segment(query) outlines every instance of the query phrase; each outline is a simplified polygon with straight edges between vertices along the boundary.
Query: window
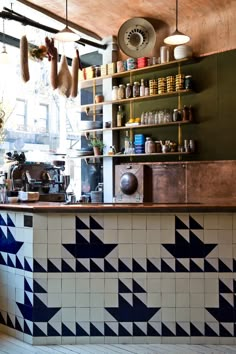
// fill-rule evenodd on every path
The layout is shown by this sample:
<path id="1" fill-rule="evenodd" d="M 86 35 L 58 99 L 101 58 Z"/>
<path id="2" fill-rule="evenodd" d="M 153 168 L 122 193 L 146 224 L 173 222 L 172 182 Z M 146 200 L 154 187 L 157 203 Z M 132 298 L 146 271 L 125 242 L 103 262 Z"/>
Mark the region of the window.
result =
<path id="1" fill-rule="evenodd" d="M 25 131 L 27 126 L 27 104 L 25 100 L 21 99 L 16 99 L 15 116 L 15 120 L 10 128 L 12 130 L 18 130 Z"/>

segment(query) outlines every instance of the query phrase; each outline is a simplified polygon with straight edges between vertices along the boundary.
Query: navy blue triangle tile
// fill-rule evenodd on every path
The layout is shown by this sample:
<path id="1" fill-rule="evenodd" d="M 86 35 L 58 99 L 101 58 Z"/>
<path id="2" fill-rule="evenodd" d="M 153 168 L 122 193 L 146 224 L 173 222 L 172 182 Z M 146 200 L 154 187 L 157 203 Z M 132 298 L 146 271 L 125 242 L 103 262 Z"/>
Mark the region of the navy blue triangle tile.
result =
<path id="1" fill-rule="evenodd" d="M 226 286 L 223 282 L 223 280 L 222 282 L 219 278 L 219 293 L 233 293 L 233 291 Z"/>
<path id="2" fill-rule="evenodd" d="M 195 325 L 192 323 L 190 323 L 190 334 L 191 338 L 193 336 L 197 337 L 205 335 L 203 334 L 205 333 L 201 333 L 199 329 L 197 329 Z"/>
<path id="3" fill-rule="evenodd" d="M 221 259 L 217 260 L 219 261 L 219 272 L 232 272 L 232 271 Z"/>
<path id="4" fill-rule="evenodd" d="M 162 244 L 162 245 L 173 257 L 180 258 L 189 258 L 190 250 L 190 245 L 188 241 L 177 231 L 175 231 L 175 244 Z"/>
<path id="5" fill-rule="evenodd" d="M 82 263 L 77 260 L 76 261 L 76 272 L 81 273 L 89 272 L 89 268 L 88 270 Z"/>
<path id="6" fill-rule="evenodd" d="M 23 330 L 22 326 L 21 326 L 19 321 L 17 317 L 15 319 L 15 329 L 21 332 L 23 332 Z"/>
<path id="7" fill-rule="evenodd" d="M 136 293 L 146 293 L 146 292 L 133 278 L 133 292 Z"/>
<path id="8" fill-rule="evenodd" d="M 181 229 L 181 230 L 185 229 L 189 229 L 189 227 L 185 224 L 183 223 L 181 219 L 179 219 L 176 215 L 175 217 L 175 229 Z"/>
<path id="9" fill-rule="evenodd" d="M 81 244 L 77 246 L 78 245 L 72 244 L 63 244 L 63 247 L 69 251 L 75 258 L 105 258 L 116 246 L 117 248 L 117 244 L 106 244 L 100 243 L 102 244 Z"/>
<path id="10" fill-rule="evenodd" d="M 161 261 L 161 272 L 167 272 L 169 273 L 174 272 L 174 271 L 162 258 Z"/>
<path id="11" fill-rule="evenodd" d="M 176 259 L 175 262 L 175 271 L 178 272 L 189 272 L 189 271 L 186 267 L 185 268 L 183 264 Z"/>
<path id="12" fill-rule="evenodd" d="M 147 336 L 154 337 L 160 336 L 160 332 L 159 334 L 154 327 L 149 323 L 147 325 Z"/>
<path id="13" fill-rule="evenodd" d="M 23 242 L 17 241 L 15 239 L 12 234 L 11 230 L 8 227 L 7 230 L 7 235 L 5 235 L 1 227 L 0 229 L 0 240 L 1 238 L 0 247 L 0 251 L 16 255 L 18 251 L 19 251 L 23 244 Z"/>
<path id="14" fill-rule="evenodd" d="M 105 336 L 99 331 L 95 325 L 92 324 L 94 323 L 90 323 L 90 336 L 95 336 L 97 337 L 100 336 L 98 337 L 103 336 L 101 337 Z"/>
<path id="15" fill-rule="evenodd" d="M 89 227 L 78 217 L 76 217 L 76 229 L 85 230 L 89 229 Z"/>
<path id="16" fill-rule="evenodd" d="M 26 271 L 33 272 L 33 270 L 29 264 L 26 258 L 24 258 L 24 270 Z"/>
<path id="17" fill-rule="evenodd" d="M 31 306 L 16 302 L 17 305 L 24 319 L 26 319 L 30 321 L 33 321 L 33 308 L 31 304 Z"/>
<path id="18" fill-rule="evenodd" d="M 162 327 L 162 336 L 166 336 L 171 337 L 175 336 L 175 334 L 171 332 L 169 328 L 163 323 L 161 323 Z"/>
<path id="19" fill-rule="evenodd" d="M 134 293 L 133 296 L 133 316 L 133 321 L 136 322 L 145 322 L 150 320 L 160 309 L 161 308 L 155 307 L 147 307 Z"/>
<path id="20" fill-rule="evenodd" d="M 36 337 L 46 337 L 46 335 L 34 322 L 33 324 L 33 336 Z"/>
<path id="21" fill-rule="evenodd" d="M 48 272 L 52 273 L 56 273 L 61 272 L 60 269 L 57 268 L 50 259 L 47 259 L 47 266 Z"/>
<path id="22" fill-rule="evenodd" d="M 145 334 L 134 322 L 133 324 L 133 336 L 142 336 L 142 337 L 146 336 L 146 332 Z"/>
<path id="23" fill-rule="evenodd" d="M 1 312 L 0 313 L 0 324 L 6 325 L 6 322 Z"/>
<path id="24" fill-rule="evenodd" d="M 236 293 L 236 280 L 234 278 L 233 283 L 233 292 Z"/>
<path id="25" fill-rule="evenodd" d="M 10 216 L 9 215 L 8 213 L 7 215 L 7 226 L 11 227 L 15 227 L 15 225 Z"/>
<path id="26" fill-rule="evenodd" d="M 31 306 L 33 306 L 29 298 L 26 293 L 25 291 L 24 294 L 24 305 L 29 306 L 33 307 Z"/>
<path id="27" fill-rule="evenodd" d="M 91 259 L 90 260 L 90 272 L 95 272 L 96 274 L 96 272 L 100 273 L 104 271 Z"/>
<path id="28" fill-rule="evenodd" d="M 181 337 L 189 337 L 189 335 L 177 322 L 176 324 L 176 336 Z"/>
<path id="29" fill-rule="evenodd" d="M 134 259 L 132 259 L 132 262 L 133 272 L 145 272 L 146 274 L 146 270 Z"/>
<path id="30" fill-rule="evenodd" d="M 89 242 L 80 232 L 76 230 L 76 242 L 77 246 L 79 244 L 83 244 L 88 245 L 89 243 Z"/>
<path id="31" fill-rule="evenodd" d="M 72 269 L 74 268 L 71 268 L 69 264 L 62 259 L 62 272 L 68 272 L 69 273 L 74 272 L 76 271 Z"/>
<path id="32" fill-rule="evenodd" d="M 5 260 L 2 255 L 0 251 L 0 265 L 7 265 L 7 262 L 6 264 Z"/>
<path id="33" fill-rule="evenodd" d="M 62 324 L 62 336 L 66 336 L 73 337 L 76 335 L 63 323 Z"/>
<path id="34" fill-rule="evenodd" d="M 196 230 L 201 230 L 204 228 L 191 216 L 189 216 L 189 223 L 190 227 L 188 228 Z"/>
<path id="35" fill-rule="evenodd" d="M 24 290 L 29 292 L 33 293 L 33 290 L 30 286 L 26 278 L 24 276 Z"/>
<path id="36" fill-rule="evenodd" d="M 24 333 L 32 336 L 31 330 L 29 328 L 25 320 L 24 323 Z"/>
<path id="37" fill-rule="evenodd" d="M 15 329 L 14 325 L 9 315 L 7 313 L 7 326 L 13 329 Z"/>
<path id="38" fill-rule="evenodd" d="M 16 258 L 16 266 L 14 266 L 18 269 L 19 269 L 23 270 L 24 268 L 24 267 L 20 261 L 17 255 Z"/>
<path id="39" fill-rule="evenodd" d="M 76 325 L 76 336 L 81 336 L 79 337 L 83 336 L 81 337 L 85 336 L 89 336 L 89 332 L 88 334 L 77 322 Z"/>
<path id="40" fill-rule="evenodd" d="M 205 258 L 204 260 L 204 272 L 218 272 L 218 270 L 213 267 Z"/>
<path id="41" fill-rule="evenodd" d="M 119 336 L 123 336 L 127 337 L 132 336 L 131 332 L 130 334 L 119 322 L 118 330 Z"/>
<path id="42" fill-rule="evenodd" d="M 117 271 L 110 263 L 110 262 L 105 259 L 104 262 L 104 271 L 107 272 L 117 272 Z"/>
<path id="43" fill-rule="evenodd" d="M 153 273 L 160 272 L 160 271 L 148 258 L 147 261 L 147 272 L 151 272 Z"/>
<path id="44" fill-rule="evenodd" d="M 103 228 L 91 215 L 90 218 L 90 229 L 103 230 Z"/>
<path id="45" fill-rule="evenodd" d="M 90 244 L 98 244 L 103 245 L 104 243 L 93 233 L 94 232 L 90 230 Z"/>
<path id="46" fill-rule="evenodd" d="M 1 214 L 0 216 L 0 226 L 7 226 L 5 221 L 2 216 Z"/>
<path id="47" fill-rule="evenodd" d="M 190 272 L 203 272 L 203 271 L 191 258 L 190 263 Z"/>
<path id="48" fill-rule="evenodd" d="M 234 338 L 236 335 L 236 323 L 234 323 Z"/>
<path id="49" fill-rule="evenodd" d="M 231 337 L 233 336 L 221 323 L 219 328 L 220 330 L 220 336 L 223 337 Z"/>
<path id="50" fill-rule="evenodd" d="M 220 293 L 219 295 L 219 307 L 222 309 L 228 308 L 232 309 L 233 312 L 233 306 L 232 308 L 233 304 L 232 306 Z M 225 321 L 226 323 L 227 321 L 227 320 Z M 224 322 L 224 321 L 220 321 L 223 322 Z"/>
<path id="51" fill-rule="evenodd" d="M 131 291 L 119 278 L 118 285 L 118 292 L 121 293 L 132 293 L 132 289 Z"/>
<path id="52" fill-rule="evenodd" d="M 129 266 L 125 265 L 119 258 L 118 263 L 118 271 L 121 272 L 132 272 L 132 270 L 127 267 Z"/>
<path id="53" fill-rule="evenodd" d="M 33 283 L 34 293 L 47 293 L 47 291 L 35 280 L 33 280 Z"/>
<path id="54" fill-rule="evenodd" d="M 54 327 L 51 327 L 53 326 L 49 324 L 51 323 L 47 323 L 47 335 L 51 337 L 53 336 L 58 337 L 62 336 L 61 335 L 58 331 L 56 331 Z"/>
<path id="55" fill-rule="evenodd" d="M 8 267 L 15 268 L 14 262 L 13 264 L 11 257 L 10 259 L 10 257 L 8 253 L 7 258 L 7 263 Z"/>
<path id="56" fill-rule="evenodd" d="M 117 334 L 111 329 L 107 323 L 106 322 L 104 327 L 105 329 L 105 336 L 116 337 L 117 337 Z"/>
<path id="57" fill-rule="evenodd" d="M 205 336 L 212 337 L 218 337 L 218 334 L 214 331 L 213 330 L 206 322 L 205 324 Z"/>
<path id="58" fill-rule="evenodd" d="M 47 272 L 47 269 L 44 269 L 43 266 L 38 263 L 39 262 L 35 260 L 37 259 L 33 259 L 33 266 L 34 272 L 40 272 L 44 273 L 42 272 Z"/>
<path id="59" fill-rule="evenodd" d="M 190 258 L 202 258 L 207 255 L 214 247 L 210 248 L 211 244 L 204 245 L 204 243 L 195 235 L 193 231 L 190 230 L 189 234 L 190 244 L 190 252 L 189 254 Z M 208 253 L 205 256 L 205 247 L 206 249 L 206 253 Z M 209 248 L 209 252 L 208 249 L 208 247 Z"/>
<path id="60" fill-rule="evenodd" d="M 33 318 L 34 322 L 47 322 L 62 308 L 58 307 L 48 307 L 36 296 L 38 295 L 34 295 L 34 305 Z"/>
<path id="61" fill-rule="evenodd" d="M 233 259 L 233 272 L 236 272 L 236 259 Z"/>

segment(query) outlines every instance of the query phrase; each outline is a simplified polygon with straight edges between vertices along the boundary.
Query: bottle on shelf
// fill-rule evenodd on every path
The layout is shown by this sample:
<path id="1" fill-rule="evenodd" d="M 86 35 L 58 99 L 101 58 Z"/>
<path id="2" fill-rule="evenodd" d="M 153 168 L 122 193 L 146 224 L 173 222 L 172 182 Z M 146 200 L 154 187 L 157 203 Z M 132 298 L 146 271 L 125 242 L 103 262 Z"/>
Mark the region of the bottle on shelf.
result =
<path id="1" fill-rule="evenodd" d="M 144 79 L 141 79 L 140 92 L 140 97 L 146 96 L 145 95 L 145 90 Z"/>
<path id="2" fill-rule="evenodd" d="M 121 105 L 118 106 L 117 117 L 117 121 L 116 123 L 117 127 L 121 127 L 123 124 L 124 112 Z"/>
<path id="3" fill-rule="evenodd" d="M 136 97 L 140 97 L 140 86 L 139 82 L 135 81 L 137 82 L 134 82 L 133 89 L 133 95 L 134 99 Z"/>
<path id="4" fill-rule="evenodd" d="M 127 130 L 125 134 L 124 145 L 124 154 L 128 154 L 130 151 L 130 143 L 129 134 Z"/>
<path id="5" fill-rule="evenodd" d="M 132 98 L 132 87 L 130 83 L 127 83 L 126 86 L 125 94 L 125 98 Z"/>

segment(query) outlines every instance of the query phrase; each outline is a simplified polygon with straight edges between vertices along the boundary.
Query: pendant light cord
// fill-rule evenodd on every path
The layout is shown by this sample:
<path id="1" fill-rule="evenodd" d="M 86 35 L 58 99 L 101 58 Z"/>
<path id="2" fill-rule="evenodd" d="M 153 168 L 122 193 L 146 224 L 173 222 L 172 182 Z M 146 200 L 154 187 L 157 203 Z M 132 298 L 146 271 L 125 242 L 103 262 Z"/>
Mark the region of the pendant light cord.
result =
<path id="1" fill-rule="evenodd" d="M 66 27 L 68 27 L 68 4 L 67 1 L 69 0 L 66 0 Z"/>
<path id="2" fill-rule="evenodd" d="M 176 30 L 178 30 L 178 0 L 176 0 Z"/>

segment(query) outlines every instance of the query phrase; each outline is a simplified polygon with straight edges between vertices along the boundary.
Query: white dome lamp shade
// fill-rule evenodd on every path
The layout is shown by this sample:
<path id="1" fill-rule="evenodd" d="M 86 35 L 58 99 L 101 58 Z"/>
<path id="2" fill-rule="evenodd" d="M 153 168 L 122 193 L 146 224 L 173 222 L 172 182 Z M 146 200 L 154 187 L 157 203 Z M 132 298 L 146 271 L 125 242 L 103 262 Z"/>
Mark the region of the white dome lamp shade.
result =
<path id="1" fill-rule="evenodd" d="M 58 32 L 54 35 L 54 39 L 59 40 L 57 41 L 68 42 L 74 42 L 79 40 L 80 38 L 80 36 L 68 27 L 68 0 L 66 0 L 66 24 L 65 28 Z"/>
<path id="2" fill-rule="evenodd" d="M 190 41 L 190 37 L 187 35 L 186 35 L 178 30 L 178 0 L 176 0 L 176 28 L 174 32 L 169 36 L 164 39 L 164 43 L 170 45 L 177 45 L 184 44 Z"/>

